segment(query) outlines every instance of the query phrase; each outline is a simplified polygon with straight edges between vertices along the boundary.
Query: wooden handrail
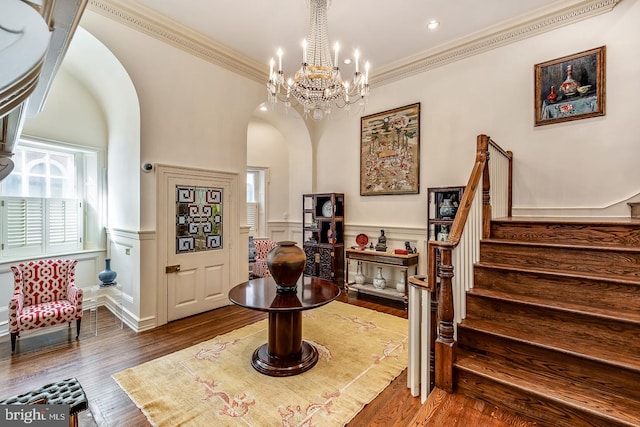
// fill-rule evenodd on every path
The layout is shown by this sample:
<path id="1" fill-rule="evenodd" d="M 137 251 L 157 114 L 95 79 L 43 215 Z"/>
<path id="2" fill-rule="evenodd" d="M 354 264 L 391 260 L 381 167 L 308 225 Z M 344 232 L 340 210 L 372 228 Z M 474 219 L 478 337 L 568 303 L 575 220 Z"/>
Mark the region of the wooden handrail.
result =
<path id="1" fill-rule="evenodd" d="M 451 250 L 458 246 L 467 221 L 475 193 L 484 169 L 488 155 L 487 153 L 489 137 L 485 135 L 479 135 L 477 138 L 477 146 L 475 162 L 453 223 L 451 227 L 447 241 L 428 241 L 428 271 L 427 280 L 431 283 L 436 283 L 436 268 L 435 261 L 437 248 L 448 248 Z"/>
<path id="2" fill-rule="evenodd" d="M 498 152 L 509 160 L 508 179 L 508 200 L 507 213 L 511 216 L 512 166 L 512 160 L 513 154 L 504 150 L 496 144 L 486 135 L 479 135 L 477 139 L 476 158 L 466 187 L 448 237 L 446 241 L 428 241 L 427 282 L 431 284 L 439 284 L 437 321 L 438 333 L 435 342 L 435 385 L 449 392 L 453 392 L 453 364 L 455 360 L 456 343 L 454 337 L 454 292 L 452 281 L 454 274 L 454 267 L 452 263 L 452 252 L 459 244 L 469 217 L 478 187 L 482 182 L 482 238 L 488 238 L 490 234 L 490 228 L 492 216 L 490 199 L 489 146 L 496 148 Z M 437 287 L 430 285 L 433 290 Z"/>

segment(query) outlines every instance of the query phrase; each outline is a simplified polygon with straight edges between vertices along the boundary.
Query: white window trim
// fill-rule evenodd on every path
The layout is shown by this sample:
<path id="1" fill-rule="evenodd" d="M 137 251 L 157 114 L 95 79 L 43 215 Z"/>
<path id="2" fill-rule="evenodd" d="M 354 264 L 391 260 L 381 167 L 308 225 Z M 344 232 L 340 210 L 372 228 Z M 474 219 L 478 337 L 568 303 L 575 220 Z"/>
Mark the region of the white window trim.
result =
<path id="1" fill-rule="evenodd" d="M 104 249 L 106 242 L 104 227 L 106 215 L 106 193 L 105 154 L 103 149 L 30 136 L 23 135 L 19 142 L 27 146 L 40 148 L 55 151 L 62 151 L 73 152 L 76 156 L 76 186 L 78 199 L 48 199 L 47 206 L 56 200 L 68 203 L 77 203 L 78 227 L 78 240 L 73 242 L 51 242 L 51 236 L 45 236 L 41 245 L 36 249 L 35 245 L 30 249 L 9 251 L 4 245 L 7 239 L 6 220 L 0 227 L 0 260 L 15 260 L 57 255 L 88 250 Z M 86 157 L 95 157 L 96 166 L 95 187 L 90 195 L 86 193 L 88 189 L 84 184 L 87 180 L 87 166 Z M 89 207 L 88 196 L 92 197 L 93 206 Z M 51 205 L 44 211 L 47 216 L 51 210 Z M 5 213 L 1 212 L 1 218 L 5 218 Z M 22 199 L 39 199 L 24 197 Z M 87 215 L 91 215 L 90 222 Z M 1 200 L 8 197 L 0 197 Z M 5 209 L 1 205 L 0 209 Z"/>
<path id="2" fill-rule="evenodd" d="M 256 230 L 255 234 L 249 233 L 254 237 L 266 237 L 268 233 L 267 215 L 268 209 L 268 199 L 269 201 L 268 192 L 270 179 L 269 174 L 269 168 L 265 167 L 261 167 L 247 166 L 247 172 L 254 171 L 261 173 L 263 180 L 263 186 L 262 191 L 258 191 L 258 205 Z M 249 214 L 249 203 L 247 203 L 247 221 Z"/>

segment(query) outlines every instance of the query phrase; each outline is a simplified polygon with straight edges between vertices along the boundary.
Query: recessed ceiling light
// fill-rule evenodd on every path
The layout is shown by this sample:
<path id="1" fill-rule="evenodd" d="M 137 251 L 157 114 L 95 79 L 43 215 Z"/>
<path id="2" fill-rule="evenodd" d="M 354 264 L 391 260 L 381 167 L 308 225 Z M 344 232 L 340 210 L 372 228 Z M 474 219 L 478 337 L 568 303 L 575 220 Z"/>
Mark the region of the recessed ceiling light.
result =
<path id="1" fill-rule="evenodd" d="M 344 64 L 348 65 L 352 63 L 352 60 L 350 58 L 346 58 L 345 60 L 344 58 Z"/>
<path id="2" fill-rule="evenodd" d="M 427 28 L 430 30 L 434 30 L 439 27 L 439 22 L 435 20 L 431 20 L 427 25 Z"/>
<path id="3" fill-rule="evenodd" d="M 260 106 L 260 111 L 266 112 L 268 109 L 267 107 L 263 102 Z"/>

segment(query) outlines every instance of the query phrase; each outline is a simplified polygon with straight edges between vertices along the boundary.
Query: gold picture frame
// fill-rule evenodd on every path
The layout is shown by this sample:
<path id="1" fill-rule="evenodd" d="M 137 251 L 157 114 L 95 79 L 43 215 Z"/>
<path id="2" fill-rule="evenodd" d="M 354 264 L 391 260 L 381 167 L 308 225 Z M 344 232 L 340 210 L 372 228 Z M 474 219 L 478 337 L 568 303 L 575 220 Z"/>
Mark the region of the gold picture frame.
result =
<path id="1" fill-rule="evenodd" d="M 360 167 L 360 192 L 361 196 L 403 194 L 419 194 L 419 187 L 420 127 L 420 102 L 367 116 L 361 118 Z"/>
<path id="2" fill-rule="evenodd" d="M 535 87 L 535 106 L 534 110 L 535 118 L 535 126 L 571 121 L 605 115 L 605 60 L 606 46 L 601 46 L 593 49 L 534 65 Z"/>

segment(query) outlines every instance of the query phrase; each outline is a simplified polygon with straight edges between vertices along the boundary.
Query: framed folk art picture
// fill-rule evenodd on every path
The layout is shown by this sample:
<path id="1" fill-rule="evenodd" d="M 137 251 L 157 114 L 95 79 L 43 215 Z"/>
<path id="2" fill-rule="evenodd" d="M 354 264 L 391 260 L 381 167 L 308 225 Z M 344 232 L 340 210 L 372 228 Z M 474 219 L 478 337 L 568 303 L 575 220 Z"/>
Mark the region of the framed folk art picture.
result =
<path id="1" fill-rule="evenodd" d="M 419 180 L 420 132 L 420 102 L 402 107 L 366 116 L 361 118 L 360 163 L 360 194 L 364 196 L 377 195 L 408 194 L 419 194 Z"/>
<path id="2" fill-rule="evenodd" d="M 606 47 L 602 46 L 597 48 L 534 65 L 535 82 L 535 126 L 551 124 L 605 115 L 605 57 Z"/>

